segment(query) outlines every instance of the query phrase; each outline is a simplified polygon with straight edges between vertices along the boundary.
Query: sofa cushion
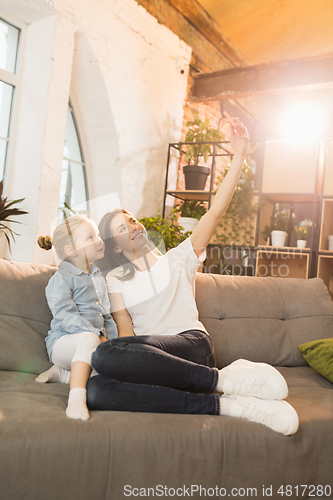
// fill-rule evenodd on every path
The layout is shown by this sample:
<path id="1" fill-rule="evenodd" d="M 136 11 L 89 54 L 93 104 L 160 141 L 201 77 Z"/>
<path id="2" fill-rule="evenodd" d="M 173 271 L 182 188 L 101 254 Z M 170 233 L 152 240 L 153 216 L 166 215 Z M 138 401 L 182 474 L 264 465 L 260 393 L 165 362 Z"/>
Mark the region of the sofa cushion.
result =
<path id="1" fill-rule="evenodd" d="M 49 280 L 57 269 L 48 265 L 14 262 L 0 259 L 0 369 L 18 371 L 37 374 L 47 369 L 51 366 L 48 358 L 44 340 L 47 335 L 52 317 L 45 297 L 45 288 Z"/>
<path id="2" fill-rule="evenodd" d="M 300 417 L 300 427 L 297 433 L 287 437 L 257 423 L 236 418 L 206 415 L 159 414 L 130 412 L 92 411 L 90 420 L 84 422 L 67 418 L 65 412 L 68 395 L 68 384 L 37 384 L 31 374 L 0 372 L 0 470 L 1 500 L 119 500 L 125 498 L 126 484 L 133 488 L 155 488 L 159 485 L 166 485 L 170 488 L 189 488 L 193 485 L 200 485 L 204 488 L 225 488 L 227 492 L 223 497 L 232 497 L 231 488 L 257 488 L 257 495 L 238 495 L 244 498 L 287 498 L 276 493 L 281 486 L 291 485 L 294 493 L 298 485 L 332 485 L 333 435 L 333 385 L 308 366 L 279 368 L 289 386 L 288 402 L 294 406 Z M 195 492 L 191 498 L 222 498 L 221 496 Z M 263 495 L 263 486 L 272 487 L 273 495 Z"/>
<path id="3" fill-rule="evenodd" d="M 328 338 L 306 343 L 298 346 L 299 351 L 300 351 L 306 360 L 308 364 L 324 377 L 333 383 L 333 338 Z"/>
<path id="4" fill-rule="evenodd" d="M 300 344 L 326 337 L 331 337 L 333 329 L 333 302 L 323 281 L 319 278 L 310 279 L 230 276 L 197 273 L 196 282 L 196 298 L 200 319 L 210 334 L 214 342 L 218 368 L 223 367 L 240 358 L 245 358 L 252 361 L 265 362 L 277 366 L 290 366 L 307 365 L 297 348 Z"/>

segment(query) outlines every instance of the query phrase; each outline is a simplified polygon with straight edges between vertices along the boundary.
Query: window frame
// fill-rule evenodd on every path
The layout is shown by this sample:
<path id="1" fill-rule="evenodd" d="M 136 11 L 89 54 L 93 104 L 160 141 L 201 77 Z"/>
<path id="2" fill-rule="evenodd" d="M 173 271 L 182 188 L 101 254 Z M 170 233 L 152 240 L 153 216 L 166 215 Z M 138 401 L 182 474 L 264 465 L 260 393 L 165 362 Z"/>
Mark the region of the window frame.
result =
<path id="1" fill-rule="evenodd" d="M 87 213 L 90 213 L 89 192 L 89 187 L 87 171 L 87 164 L 83 146 L 83 142 L 81 137 L 80 124 L 76 114 L 75 105 L 70 94 L 68 101 L 67 111 L 70 111 L 72 117 L 77 139 L 81 158 L 82 162 L 68 158 L 63 155 L 61 160 L 65 160 L 69 162 L 69 169 L 71 162 L 82 166 L 84 186 L 85 188 L 85 199 L 87 207 Z M 66 203 L 67 203 L 66 199 L 68 188 L 68 179 L 66 188 L 65 199 Z M 75 210 L 75 207 L 72 207 L 71 203 L 68 205 Z M 72 180 L 70 180 L 70 186 L 72 186 Z M 80 211 L 80 213 L 84 213 L 84 211 Z"/>
<path id="2" fill-rule="evenodd" d="M 10 116 L 9 121 L 8 138 L 3 138 L 7 140 L 7 146 L 3 173 L 2 180 L 5 187 L 7 175 L 11 170 L 11 166 L 14 156 L 14 147 L 10 147 L 15 143 L 16 139 L 19 108 L 20 90 L 22 85 L 24 57 L 23 58 L 26 42 L 26 37 L 27 23 L 6 11 L 3 12 L 0 12 L 0 19 L 18 29 L 19 29 L 16 66 L 16 73 L 12 73 L 6 70 L 0 68 L 0 80 L 6 84 L 11 85 L 13 89 Z"/>

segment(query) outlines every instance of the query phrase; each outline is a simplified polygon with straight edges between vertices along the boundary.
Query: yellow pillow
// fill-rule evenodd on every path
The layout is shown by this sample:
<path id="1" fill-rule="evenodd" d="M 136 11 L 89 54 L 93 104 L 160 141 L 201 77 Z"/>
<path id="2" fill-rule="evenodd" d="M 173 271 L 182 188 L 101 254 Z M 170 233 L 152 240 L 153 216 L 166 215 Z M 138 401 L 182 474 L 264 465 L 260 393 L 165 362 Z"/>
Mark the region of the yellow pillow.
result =
<path id="1" fill-rule="evenodd" d="M 304 357 L 308 364 L 324 377 L 333 383 L 333 338 L 328 338 L 305 343 L 299 346 L 298 345 L 298 349 Z"/>

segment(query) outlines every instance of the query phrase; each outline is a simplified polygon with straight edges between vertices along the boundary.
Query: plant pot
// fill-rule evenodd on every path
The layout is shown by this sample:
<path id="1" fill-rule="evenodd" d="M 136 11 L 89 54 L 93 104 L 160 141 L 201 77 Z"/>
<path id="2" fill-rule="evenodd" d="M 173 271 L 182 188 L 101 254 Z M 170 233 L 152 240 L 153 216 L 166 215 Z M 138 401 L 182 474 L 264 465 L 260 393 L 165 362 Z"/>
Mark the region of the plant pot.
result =
<path id="1" fill-rule="evenodd" d="M 272 247 L 282 247 L 285 245 L 285 241 L 287 236 L 287 232 L 285 231 L 284 231 L 275 230 L 271 232 Z"/>
<path id="2" fill-rule="evenodd" d="M 197 165 L 187 165 L 183 167 L 183 172 L 185 176 L 185 190 L 204 190 L 206 184 L 207 178 L 210 172 L 210 168 L 208 167 Z"/>
<path id="3" fill-rule="evenodd" d="M 297 240 L 297 247 L 300 248 L 305 248 L 306 246 L 306 240 Z"/>
<path id="4" fill-rule="evenodd" d="M 193 232 L 197 224 L 198 224 L 199 220 L 195 218 L 185 217 L 179 217 L 178 220 L 179 225 L 183 227 L 184 229 L 185 230 L 181 232 L 183 232 L 189 231 Z"/>

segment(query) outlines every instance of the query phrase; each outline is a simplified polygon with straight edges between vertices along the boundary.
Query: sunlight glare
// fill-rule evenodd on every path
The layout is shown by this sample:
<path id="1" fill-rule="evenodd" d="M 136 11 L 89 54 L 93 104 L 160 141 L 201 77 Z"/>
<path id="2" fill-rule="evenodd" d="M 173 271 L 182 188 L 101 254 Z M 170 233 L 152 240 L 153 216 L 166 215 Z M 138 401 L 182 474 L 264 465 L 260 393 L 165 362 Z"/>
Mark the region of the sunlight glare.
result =
<path id="1" fill-rule="evenodd" d="M 321 135 L 323 127 L 323 114 L 322 110 L 314 105 L 306 103 L 300 103 L 289 109 L 286 113 L 285 113 L 281 122 L 281 131 L 283 138 L 291 141 L 306 142 L 319 139 Z"/>

